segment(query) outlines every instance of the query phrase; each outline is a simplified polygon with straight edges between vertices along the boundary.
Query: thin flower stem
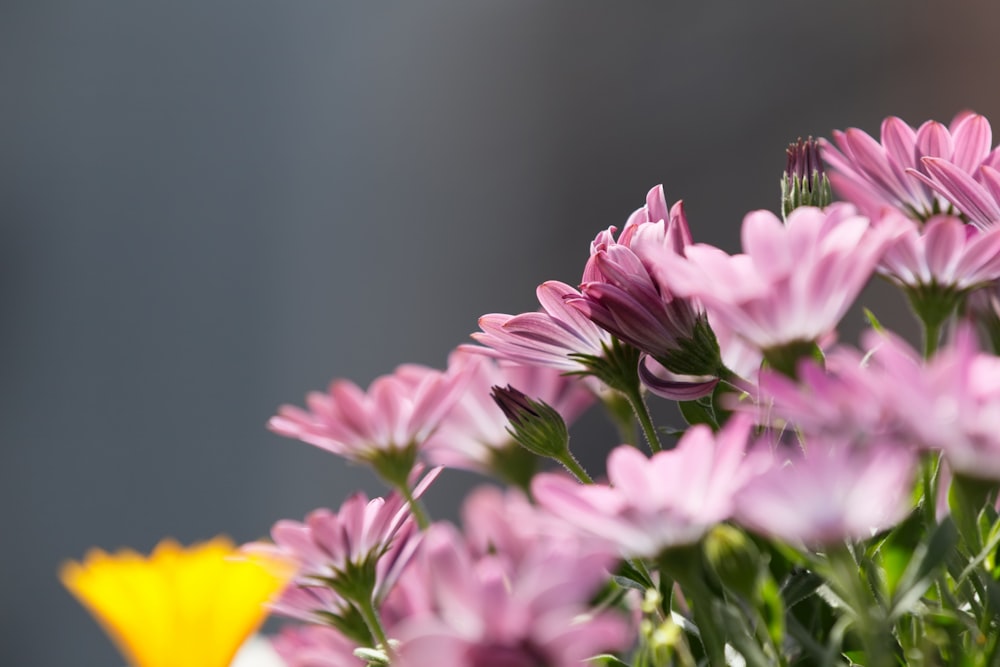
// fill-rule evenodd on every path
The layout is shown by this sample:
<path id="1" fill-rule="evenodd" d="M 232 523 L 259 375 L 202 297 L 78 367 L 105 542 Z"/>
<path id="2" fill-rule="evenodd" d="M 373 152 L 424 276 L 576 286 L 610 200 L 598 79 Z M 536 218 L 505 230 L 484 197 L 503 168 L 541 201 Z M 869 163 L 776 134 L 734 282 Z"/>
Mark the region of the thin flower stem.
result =
<path id="1" fill-rule="evenodd" d="M 641 426 L 648 445 L 653 453 L 660 452 L 663 448 L 642 395 L 641 390 L 638 386 L 624 393 L 627 399 L 631 405 Z"/>
<path id="2" fill-rule="evenodd" d="M 720 625 L 719 620 L 713 609 L 713 605 L 715 597 L 705 581 L 705 574 L 696 547 L 680 547 L 661 554 L 659 566 L 661 577 L 665 575 L 677 582 L 691 610 L 694 621 L 709 664 L 713 667 L 722 667 L 726 666 L 725 653 L 726 640 L 725 628 Z"/>
<path id="3" fill-rule="evenodd" d="M 929 531 L 937 524 L 936 508 L 937 498 L 936 478 L 939 464 L 939 459 L 937 455 L 931 455 L 924 460 L 921 465 L 923 498 L 922 507 L 925 525 Z"/>
<path id="4" fill-rule="evenodd" d="M 941 322 L 930 321 L 924 320 L 924 326 L 923 353 L 924 359 L 930 359 L 937 350 L 941 331 Z"/>
<path id="5" fill-rule="evenodd" d="M 421 531 L 426 530 L 430 525 L 430 519 L 419 500 L 414 497 L 412 492 L 409 488 L 407 484 L 403 483 L 397 487 L 407 502 L 414 517 Z"/>
<path id="6" fill-rule="evenodd" d="M 883 614 L 878 610 L 878 604 L 872 592 L 860 574 L 860 567 L 846 543 L 830 547 L 825 557 L 829 568 L 830 582 L 852 610 L 855 618 L 854 625 L 860 635 L 865 648 L 867 667 L 891 667 L 895 662 L 889 643 L 891 635 Z"/>
<path id="7" fill-rule="evenodd" d="M 606 410 L 616 427 L 620 443 L 636 443 L 638 435 L 635 420 L 635 415 L 630 402 L 623 393 L 613 389 L 610 396 L 604 400 Z"/>
<path id="8" fill-rule="evenodd" d="M 716 623 L 711 610 L 713 595 L 703 580 L 699 575 L 680 582 L 682 590 L 688 599 L 698 631 L 710 665 L 721 667 L 726 664 L 725 655 L 725 639 Z"/>
<path id="9" fill-rule="evenodd" d="M 571 453 L 567 452 L 566 456 L 559 459 L 559 462 L 583 484 L 593 484 L 593 480 L 590 476 Z"/>
<path id="10" fill-rule="evenodd" d="M 370 598 L 366 597 L 359 600 L 354 600 L 354 605 L 363 618 L 371 634 L 378 644 L 377 648 L 381 649 L 388 652 L 390 648 L 389 643 L 377 611 L 374 606 Z"/>

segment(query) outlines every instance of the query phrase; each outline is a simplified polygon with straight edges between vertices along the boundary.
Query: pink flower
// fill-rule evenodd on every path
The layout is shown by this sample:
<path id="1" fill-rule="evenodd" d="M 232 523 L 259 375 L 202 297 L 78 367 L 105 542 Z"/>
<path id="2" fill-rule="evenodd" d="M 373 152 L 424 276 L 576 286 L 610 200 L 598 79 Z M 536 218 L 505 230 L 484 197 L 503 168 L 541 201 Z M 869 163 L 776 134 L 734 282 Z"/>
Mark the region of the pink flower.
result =
<path id="1" fill-rule="evenodd" d="M 819 437 L 807 439 L 804 452 L 796 446 L 780 446 L 773 453 L 755 452 L 750 456 L 771 458 L 771 466 L 767 471 L 750 479 L 740 493 L 736 502 L 735 521 L 753 531 L 794 544 L 803 543 L 810 546 L 829 544 L 848 539 L 864 539 L 901 521 L 912 508 L 912 496 L 916 457 L 913 452 L 888 442 L 861 448 Z"/>
<path id="2" fill-rule="evenodd" d="M 539 286 L 535 292 L 543 310 L 514 316 L 503 314 L 488 314 L 481 317 L 478 322 L 483 332 L 471 334 L 475 340 L 488 348 L 496 357 L 527 365 L 543 365 L 570 372 L 581 372 L 589 370 L 586 365 L 570 356 L 576 354 L 602 357 L 606 346 L 611 344 L 611 336 L 584 316 L 576 309 L 566 303 L 565 298 L 580 295 L 576 289 L 557 281 L 548 281 Z"/>
<path id="3" fill-rule="evenodd" d="M 943 158 L 964 174 L 972 174 L 983 164 L 995 165 L 998 153 L 991 151 L 992 137 L 989 122 L 982 116 L 965 112 L 955 117 L 949 128 L 935 121 L 928 121 L 915 130 L 899 118 L 891 117 L 882 122 L 881 144 L 860 129 L 852 128 L 844 132 L 835 131 L 833 143 L 822 141 L 823 157 L 832 169 L 830 177 L 834 189 L 843 197 L 856 205 L 869 217 L 878 217 L 883 207 L 890 206 L 913 218 L 924 220 L 937 213 L 949 213 L 949 201 L 936 195 L 926 181 L 913 175 L 930 175 L 922 158 Z"/>
<path id="4" fill-rule="evenodd" d="M 426 442 L 424 447 L 428 460 L 434 464 L 489 473 L 503 449 L 520 448 L 507 430 L 508 420 L 491 396 L 491 387 L 511 385 L 535 400 L 543 401 L 559 412 L 567 423 L 572 422 L 594 402 L 595 398 L 578 377 L 564 375 L 554 368 L 543 366 L 524 366 L 499 362 L 481 355 L 472 353 L 466 348 L 461 348 L 450 354 L 448 372 L 466 377 L 464 391 L 438 429 Z"/>
<path id="5" fill-rule="evenodd" d="M 1000 278 L 1000 225 L 984 231 L 974 226 L 965 224 L 958 218 L 951 216 L 935 216 L 921 226 L 912 222 L 889 245 L 879 264 L 878 271 L 904 286 L 912 288 L 939 287 L 961 292 L 986 284 Z"/>
<path id="6" fill-rule="evenodd" d="M 313 510 L 302 523 L 285 519 L 276 523 L 270 531 L 275 544 L 257 543 L 246 546 L 248 550 L 275 554 L 297 564 L 298 572 L 293 582 L 275 605 L 275 611 L 291 617 L 315 622 L 329 616 L 342 616 L 357 595 L 370 596 L 369 602 L 380 604 L 414 554 L 421 538 L 407 506 L 398 493 L 370 500 L 360 491 L 344 502 L 338 512 L 325 509 Z M 414 493 L 419 497 L 429 482 L 419 484 Z"/>
<path id="7" fill-rule="evenodd" d="M 772 212 L 754 211 L 744 218 L 742 232 L 744 254 L 730 256 L 714 246 L 699 244 L 687 247 L 684 259 L 677 256 L 657 267 L 657 274 L 677 294 L 698 299 L 706 305 L 713 319 L 762 350 L 797 342 L 815 342 L 832 332 L 871 275 L 885 247 L 901 229 L 890 223 L 872 229 L 867 218 L 856 215 L 852 206 L 835 204 L 824 210 L 807 207 L 795 209 L 784 225 Z"/>
<path id="8" fill-rule="evenodd" d="M 472 554 L 477 558 L 493 555 L 515 568 L 520 566 L 540 544 L 556 543 L 571 546 L 578 554 L 597 550 L 609 555 L 607 541 L 590 536 L 538 506 L 530 503 L 523 493 L 515 489 L 501 490 L 492 486 L 481 486 L 464 500 L 461 515 L 467 543 Z"/>
<path id="9" fill-rule="evenodd" d="M 925 447 L 941 451 L 954 473 L 981 479 L 1000 481 L 1000 357 L 980 352 L 972 326 L 962 324 L 949 344 L 939 350 L 925 366 L 909 367 L 900 363 L 887 368 L 886 380 L 896 388 L 892 395 L 894 409 Z M 891 356 L 906 356 L 909 349 L 902 341 L 871 335 L 865 340 L 870 346 L 879 345 L 880 351 Z"/>
<path id="10" fill-rule="evenodd" d="M 892 408 L 890 396 L 895 390 L 893 383 L 887 381 L 882 368 L 877 362 L 877 354 L 871 360 L 852 348 L 839 347 L 827 353 L 823 365 L 808 357 L 798 362 L 796 381 L 779 372 L 770 369 L 760 370 L 757 388 L 748 390 L 756 394 L 754 401 L 736 401 L 731 408 L 752 414 L 758 423 L 815 436 L 839 439 L 861 445 L 893 435 L 902 436 L 898 416 Z"/>
<path id="11" fill-rule="evenodd" d="M 687 431 L 673 450 L 656 453 L 650 459 L 632 446 L 621 446 L 612 451 L 606 464 L 610 484 L 581 485 L 561 475 L 546 474 L 537 476 L 532 487 L 533 494 L 541 506 L 579 528 L 615 543 L 626 556 L 654 556 L 671 547 L 695 543 L 715 524 L 732 516 L 735 495 L 752 469 L 744 466 L 744 453 L 752 423 L 747 417 L 734 417 L 718 435 L 705 426 L 694 426 Z"/>
<path id="12" fill-rule="evenodd" d="M 656 267 L 669 256 L 682 254 L 692 238 L 680 202 L 667 214 L 662 188 L 658 186 L 651 191 L 647 199 L 647 206 L 633 214 L 618 240 L 614 240 L 612 230 L 601 233 L 592 245 L 592 255 L 586 267 L 579 295 L 566 295 L 566 301 L 603 329 L 655 360 L 662 368 L 648 366 L 645 357 L 640 363 L 641 378 L 657 393 L 680 400 L 687 400 L 710 394 L 723 371 L 718 343 L 700 306 L 692 300 L 676 297 L 655 274 Z"/>
<path id="13" fill-rule="evenodd" d="M 476 560 L 457 533 L 450 525 L 440 524 L 429 529 L 416 569 L 407 576 L 420 576 L 429 597 L 431 610 L 402 621 L 395 630 L 400 642 L 397 667 L 482 667 L 486 665 L 512 667 L 575 667 L 597 653 L 625 648 L 628 640 L 627 621 L 611 612 L 590 612 L 589 598 L 607 579 L 608 558 L 600 554 L 577 554 L 572 548 L 551 544 L 531 551 L 515 570 L 490 555 Z"/>
<path id="14" fill-rule="evenodd" d="M 417 365 L 402 365 L 393 374 L 377 378 L 366 392 L 347 380 L 336 380 L 331 384 L 328 393 L 312 392 L 307 397 L 308 411 L 286 404 L 268 423 L 269 428 L 278 434 L 298 439 L 354 461 L 372 464 L 377 468 L 388 458 L 399 460 L 412 466 L 416 461 L 417 450 L 434 431 L 457 397 L 466 378 Z M 391 482 L 396 483 L 410 471 L 397 472 L 406 465 L 395 465 Z"/>

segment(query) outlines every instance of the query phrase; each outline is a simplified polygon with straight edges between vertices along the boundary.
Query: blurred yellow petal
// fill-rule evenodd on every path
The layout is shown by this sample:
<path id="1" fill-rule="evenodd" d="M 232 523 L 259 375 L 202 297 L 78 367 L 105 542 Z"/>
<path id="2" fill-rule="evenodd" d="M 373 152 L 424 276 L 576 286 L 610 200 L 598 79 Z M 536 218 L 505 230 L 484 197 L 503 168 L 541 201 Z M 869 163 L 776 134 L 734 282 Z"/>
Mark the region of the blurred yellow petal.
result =
<path id="1" fill-rule="evenodd" d="M 295 573 L 291 565 L 271 557 L 243 554 L 226 538 L 218 537 L 210 541 L 184 548 L 171 539 L 163 540 L 148 558 L 127 550 L 111 555 L 99 550 L 90 551 L 82 563 L 70 562 L 61 567 L 60 577 L 64 585 L 99 621 L 132 667 L 227 667 L 246 638 L 257 629 L 267 614 L 265 603 L 278 594 Z"/>

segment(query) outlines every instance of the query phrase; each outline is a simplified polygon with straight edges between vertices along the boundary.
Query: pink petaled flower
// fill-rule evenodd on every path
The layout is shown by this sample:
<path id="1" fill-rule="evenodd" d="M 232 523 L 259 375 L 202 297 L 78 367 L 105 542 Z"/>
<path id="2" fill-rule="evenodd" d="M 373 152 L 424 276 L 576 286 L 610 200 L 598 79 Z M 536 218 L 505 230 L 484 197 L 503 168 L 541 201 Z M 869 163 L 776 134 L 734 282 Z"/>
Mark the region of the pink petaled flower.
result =
<path id="1" fill-rule="evenodd" d="M 616 243 L 610 230 L 599 235 L 592 246 L 592 255 L 587 265 L 579 295 L 566 295 L 566 301 L 603 329 L 654 359 L 664 369 L 648 368 L 645 357 L 641 363 L 643 380 L 661 395 L 684 400 L 706 395 L 712 391 L 722 370 L 719 347 L 705 314 L 697 303 L 673 294 L 658 276 L 659 265 L 672 255 L 682 255 L 692 239 L 680 202 L 667 214 L 662 188 L 658 186 L 649 193 L 647 206 L 633 214 Z"/>
<path id="2" fill-rule="evenodd" d="M 770 468 L 747 482 L 737 497 L 735 520 L 752 531 L 790 543 L 819 546 L 849 539 L 864 539 L 901 521 L 911 509 L 916 456 L 913 451 L 886 441 L 866 447 L 855 447 L 839 441 L 818 437 L 806 439 L 804 452 L 797 446 L 780 446 L 773 452 L 754 451 L 750 458 L 771 459 Z"/>
<path id="3" fill-rule="evenodd" d="M 508 420 L 491 396 L 491 387 L 511 385 L 533 399 L 543 401 L 559 412 L 567 423 L 572 422 L 594 402 L 595 397 L 578 377 L 564 375 L 557 369 L 544 366 L 525 366 L 508 363 L 499 363 L 491 358 L 470 352 L 467 348 L 459 348 L 449 356 L 449 372 L 467 377 L 463 393 L 437 430 L 424 445 L 426 456 L 432 464 L 489 473 L 504 450 L 520 448 L 507 430 Z"/>
<path id="4" fill-rule="evenodd" d="M 714 525 L 729 518 L 733 513 L 734 496 L 753 469 L 745 465 L 744 452 L 753 423 L 748 417 L 736 416 L 716 435 L 705 425 L 694 426 L 687 431 L 673 450 L 656 453 L 650 459 L 632 446 L 620 446 L 611 452 L 606 465 L 610 484 L 581 485 L 561 475 L 546 474 L 537 476 L 532 487 L 533 495 L 543 507 L 581 529 L 615 543 L 626 556 L 653 557 L 672 547 L 695 543 Z"/>
<path id="5" fill-rule="evenodd" d="M 737 333 L 762 351 L 797 342 L 815 342 L 832 332 L 871 275 L 886 246 L 902 229 L 891 223 L 872 228 L 868 219 L 857 215 L 853 207 L 843 204 L 834 204 L 824 210 L 803 206 L 791 212 L 785 225 L 769 211 L 750 212 L 743 220 L 742 241 L 745 254 L 731 256 L 710 245 L 698 244 L 686 248 L 686 259 L 676 256 L 658 268 L 660 277 L 675 293 L 701 300 L 722 326 Z"/>
<path id="6" fill-rule="evenodd" d="M 962 324 L 949 344 L 939 350 L 925 366 L 915 368 L 898 363 L 886 368 L 886 380 L 896 388 L 892 395 L 895 410 L 925 447 L 942 451 L 953 473 L 980 479 L 1000 481 L 1000 357 L 980 352 L 973 328 L 967 324 Z M 906 344 L 898 339 L 871 335 L 865 341 L 870 346 L 879 346 L 878 353 L 888 358 L 911 356 L 912 352 Z"/>
<path id="7" fill-rule="evenodd" d="M 949 128 L 935 121 L 928 121 L 915 130 L 899 118 L 891 117 L 882 122 L 881 144 L 860 129 L 852 128 L 844 132 L 834 131 L 834 143 L 822 141 L 823 157 L 832 169 L 830 177 L 834 189 L 843 197 L 856 205 L 869 217 L 878 217 L 885 206 L 890 206 L 915 219 L 925 220 L 935 214 L 950 212 L 949 200 L 936 196 L 926 177 L 930 175 L 923 158 L 941 158 L 954 165 L 955 170 L 966 175 L 973 174 L 983 163 L 996 166 L 997 152 L 991 149 L 992 137 L 990 125 L 985 117 L 969 113 L 956 115 Z"/>
<path id="8" fill-rule="evenodd" d="M 273 647 L 287 667 L 362 667 L 365 662 L 354 655 L 354 649 L 359 646 L 332 627 L 318 625 L 309 625 L 297 627 L 286 627 L 270 641 Z"/>
<path id="9" fill-rule="evenodd" d="M 578 553 L 601 551 L 610 556 L 607 542 L 583 532 L 542 508 L 529 502 L 525 495 L 516 489 L 501 490 L 492 486 L 482 486 L 467 497 L 462 506 L 462 522 L 470 552 L 477 558 L 492 555 L 509 563 L 510 567 L 518 568 L 541 543 L 559 543 L 570 546 Z"/>
<path id="10" fill-rule="evenodd" d="M 753 401 L 737 401 L 731 407 L 735 410 L 752 414 L 758 423 L 795 431 L 806 435 L 838 438 L 861 446 L 902 432 L 889 397 L 894 390 L 893 383 L 886 381 L 881 367 L 853 348 L 839 347 L 826 353 L 824 363 L 808 358 L 798 361 L 796 381 L 775 370 L 765 369 L 760 371 L 756 388 L 748 390 L 757 393 Z"/>
<path id="11" fill-rule="evenodd" d="M 360 594 L 370 603 L 380 604 L 413 555 L 421 539 L 407 505 L 397 493 L 370 501 L 360 491 L 345 501 L 337 513 L 327 509 L 314 509 L 303 522 L 283 520 L 276 523 L 270 531 L 275 544 L 255 543 L 244 547 L 251 551 L 276 554 L 298 565 L 298 574 L 275 606 L 275 610 L 290 617 L 316 622 L 330 616 L 341 616 Z M 430 482 L 419 484 L 414 493 L 418 497 Z"/>
<path id="12" fill-rule="evenodd" d="M 537 287 L 536 294 L 542 307 L 542 311 L 517 315 L 495 314 L 484 315 L 478 320 L 482 332 L 472 334 L 472 338 L 487 348 L 466 348 L 489 353 L 494 356 L 521 364 L 547 366 L 570 372 L 581 372 L 589 370 L 585 364 L 569 355 L 578 354 L 601 357 L 611 341 L 611 336 L 565 302 L 564 298 L 580 295 L 576 289 L 557 281 L 548 281 Z"/>
<path id="13" fill-rule="evenodd" d="M 1000 225 L 984 231 L 953 216 L 935 216 L 921 226 L 911 222 L 902 234 L 892 241 L 879 263 L 878 271 L 904 286 L 914 288 L 934 286 L 961 292 L 986 284 L 1000 278 Z"/>
<path id="14" fill-rule="evenodd" d="M 408 572 L 408 576 L 420 576 L 431 603 L 430 611 L 402 621 L 395 631 L 400 643 L 398 658 L 392 662 L 396 667 L 481 667 L 486 666 L 523 667 L 576 667 L 595 654 L 624 648 L 630 640 L 626 620 L 612 612 L 592 612 L 589 607 L 589 598 L 607 579 L 608 558 L 600 554 L 577 554 L 571 547 L 550 544 L 531 552 L 514 571 L 493 557 L 474 558 L 454 528 L 443 523 L 430 528 L 424 543 L 418 569 Z"/>
<path id="15" fill-rule="evenodd" d="M 647 193 L 646 204 L 635 211 L 630 215 L 617 239 L 613 236 L 618 230 L 613 226 L 599 233 L 592 242 L 590 248 L 590 256 L 583 273 L 582 282 L 605 282 L 606 278 L 596 263 L 595 257 L 598 253 L 616 245 L 631 247 L 633 239 L 639 228 L 649 223 L 665 222 L 660 226 L 661 236 L 669 236 L 669 242 L 672 248 L 682 248 L 691 244 L 692 240 L 682 201 L 677 201 L 673 206 L 668 208 L 662 185 L 657 185 Z M 660 238 L 660 244 L 666 242 L 666 238 Z"/>
<path id="16" fill-rule="evenodd" d="M 328 393 L 312 392 L 307 397 L 308 411 L 286 404 L 268 423 L 269 428 L 278 434 L 298 439 L 354 461 L 372 464 L 377 468 L 388 458 L 399 462 L 383 467 L 380 474 L 391 470 L 392 484 L 407 476 L 415 462 L 418 448 L 433 432 L 452 405 L 462 387 L 465 378 L 417 365 L 402 365 L 393 374 L 377 378 L 366 392 L 347 380 L 336 380 L 331 384 Z"/>

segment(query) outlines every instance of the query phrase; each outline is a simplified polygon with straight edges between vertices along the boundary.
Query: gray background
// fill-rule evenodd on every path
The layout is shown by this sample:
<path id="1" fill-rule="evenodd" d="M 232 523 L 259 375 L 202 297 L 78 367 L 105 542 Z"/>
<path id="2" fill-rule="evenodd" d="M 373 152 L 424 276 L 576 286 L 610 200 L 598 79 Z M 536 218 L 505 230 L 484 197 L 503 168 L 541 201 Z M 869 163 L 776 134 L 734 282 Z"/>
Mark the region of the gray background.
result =
<path id="1" fill-rule="evenodd" d="M 915 123 L 972 108 L 999 119 L 995 37 L 1000 12 L 994 3 L 868 2 L 666 2 L 646 4 L 519 1 L 358 2 L 265 0 L 3 0 L 0 5 L 0 453 L 0 666 L 121 664 L 99 629 L 55 581 L 58 564 L 92 546 L 149 548 L 164 534 L 189 542 L 224 532 L 243 542 L 265 534 L 273 521 L 339 502 L 358 485 L 377 492 L 373 477 L 307 445 L 277 438 L 263 428 L 276 407 L 343 375 L 364 384 L 406 360 L 440 366 L 484 312 L 534 309 L 533 287 L 548 278 L 576 281 L 595 231 L 624 220 L 650 186 L 663 181 L 670 198 L 685 198 L 695 237 L 736 249 L 741 215 L 750 208 L 775 207 L 785 144 L 796 137 L 854 125 L 874 131 L 890 112 Z M 598 460 L 611 437 L 598 415 L 578 427 L 578 440 Z M 474 478 L 448 474 L 430 500 L 438 515 L 453 513 L 453 496 Z"/>

